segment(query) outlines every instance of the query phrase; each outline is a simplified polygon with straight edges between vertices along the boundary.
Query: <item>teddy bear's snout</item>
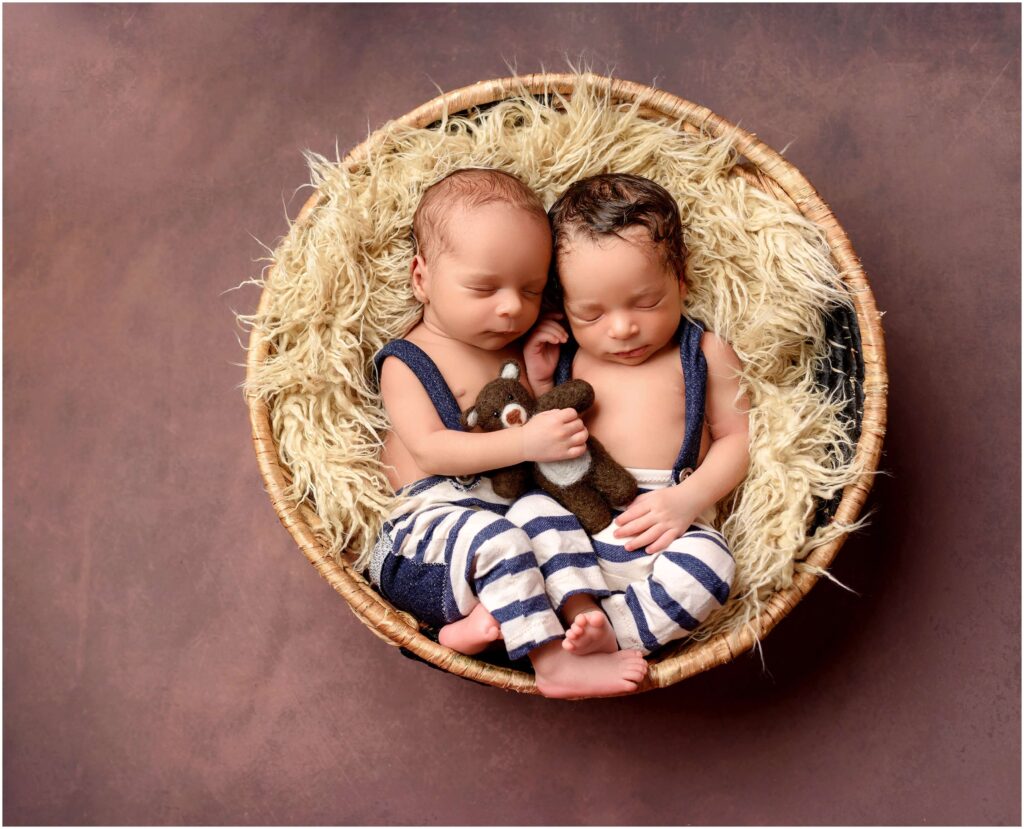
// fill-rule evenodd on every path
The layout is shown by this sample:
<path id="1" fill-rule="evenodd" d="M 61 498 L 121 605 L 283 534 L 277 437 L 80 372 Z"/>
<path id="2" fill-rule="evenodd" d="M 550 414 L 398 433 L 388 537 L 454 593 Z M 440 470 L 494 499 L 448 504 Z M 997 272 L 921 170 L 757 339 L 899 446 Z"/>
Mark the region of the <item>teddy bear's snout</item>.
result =
<path id="1" fill-rule="evenodd" d="M 518 404 L 512 404 L 507 406 L 502 410 L 501 419 L 504 426 L 524 425 L 528 418 L 524 407 Z"/>

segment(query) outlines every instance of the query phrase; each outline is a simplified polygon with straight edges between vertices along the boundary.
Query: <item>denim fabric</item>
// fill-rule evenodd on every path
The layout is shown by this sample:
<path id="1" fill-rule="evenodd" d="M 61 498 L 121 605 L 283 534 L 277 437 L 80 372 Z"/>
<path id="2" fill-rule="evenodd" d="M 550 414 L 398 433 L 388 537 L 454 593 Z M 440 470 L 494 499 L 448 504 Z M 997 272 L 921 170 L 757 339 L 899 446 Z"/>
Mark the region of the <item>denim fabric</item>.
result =
<path id="1" fill-rule="evenodd" d="M 461 410 L 454 396 L 434 361 L 416 345 L 406 340 L 399 339 L 389 342 L 374 356 L 373 362 L 379 378 L 380 367 L 387 356 L 394 356 L 407 365 L 422 383 L 435 407 L 442 422 L 447 429 L 461 431 Z"/>

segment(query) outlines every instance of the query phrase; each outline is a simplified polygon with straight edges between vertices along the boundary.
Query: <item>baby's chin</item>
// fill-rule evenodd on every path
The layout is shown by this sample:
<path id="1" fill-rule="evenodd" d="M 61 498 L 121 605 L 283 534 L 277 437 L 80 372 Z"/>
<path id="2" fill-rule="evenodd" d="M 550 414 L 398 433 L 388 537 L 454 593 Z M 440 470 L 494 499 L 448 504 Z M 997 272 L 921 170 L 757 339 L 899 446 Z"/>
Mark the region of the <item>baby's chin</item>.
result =
<path id="1" fill-rule="evenodd" d="M 587 351 L 591 356 L 603 361 L 623 365 L 636 366 L 646 362 L 669 347 L 676 348 L 672 338 L 663 342 L 646 344 L 633 349 L 616 352 L 605 350 L 596 353 L 581 346 L 583 350 Z"/>
<path id="2" fill-rule="evenodd" d="M 484 332 L 478 335 L 475 344 L 481 349 L 495 351 L 503 349 L 523 336 L 526 331 L 514 331 L 510 332 Z"/>

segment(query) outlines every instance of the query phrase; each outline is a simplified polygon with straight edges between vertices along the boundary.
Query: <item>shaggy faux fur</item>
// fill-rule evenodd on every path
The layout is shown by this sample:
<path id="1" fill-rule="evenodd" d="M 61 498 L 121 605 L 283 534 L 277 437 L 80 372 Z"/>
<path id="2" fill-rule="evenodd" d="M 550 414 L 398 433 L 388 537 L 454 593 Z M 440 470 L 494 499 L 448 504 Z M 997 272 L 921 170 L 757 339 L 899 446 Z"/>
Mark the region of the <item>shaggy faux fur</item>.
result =
<path id="1" fill-rule="evenodd" d="M 291 493 L 297 502 L 308 498 L 322 521 L 316 532 L 332 553 L 362 568 L 393 498 L 380 461 L 380 450 L 388 425 L 375 384 L 370 358 L 385 342 L 405 334 L 421 315 L 409 281 L 412 214 L 424 189 L 451 171 L 466 166 L 495 166 L 517 175 L 550 205 L 574 179 L 604 172 L 636 173 L 656 180 L 678 198 L 689 252 L 687 312 L 731 343 L 745 366 L 740 380 L 751 401 L 751 465 L 748 478 L 720 512 L 720 523 L 736 557 L 737 573 L 732 600 L 698 635 L 702 638 L 753 620 L 768 592 L 790 585 L 794 569 L 812 548 L 850 529 L 833 524 L 807 538 L 816 498 L 827 498 L 856 478 L 856 469 L 840 460 L 849 444 L 839 401 L 829 399 L 814 383 L 816 368 L 827 352 L 822 316 L 837 304 L 849 302 L 820 227 L 731 172 L 739 160 L 728 136 L 713 138 L 640 117 L 635 107 L 611 103 L 600 93 L 581 84 L 572 98 L 546 105 L 529 96 L 502 102 L 474 118 L 448 118 L 435 130 L 386 125 L 373 153 L 352 169 L 310 152 L 311 185 L 323 198 L 306 223 L 293 225 L 273 252 L 264 314 L 241 318 L 252 330 L 251 344 L 270 341 L 272 356 L 249 378 L 245 393 L 267 400 L 281 459 L 292 475 Z"/>

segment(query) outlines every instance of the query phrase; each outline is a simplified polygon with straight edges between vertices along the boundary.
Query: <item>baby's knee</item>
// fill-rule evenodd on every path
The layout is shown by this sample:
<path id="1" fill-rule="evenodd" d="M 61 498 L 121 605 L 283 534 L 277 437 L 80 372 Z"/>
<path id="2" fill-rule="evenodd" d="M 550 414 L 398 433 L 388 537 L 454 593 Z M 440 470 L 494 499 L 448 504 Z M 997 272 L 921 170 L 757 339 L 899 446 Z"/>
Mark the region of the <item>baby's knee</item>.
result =
<path id="1" fill-rule="evenodd" d="M 547 493 L 540 489 L 533 489 L 523 494 L 512 503 L 506 513 L 506 518 L 518 524 L 518 519 L 538 514 L 546 514 L 555 511 L 564 511 L 564 508 Z"/>
<path id="2" fill-rule="evenodd" d="M 666 552 L 691 556 L 706 563 L 724 578 L 728 575 L 730 581 L 735 573 L 735 563 L 732 552 L 724 536 L 718 531 L 708 528 L 701 528 L 689 531 L 669 545 Z"/>
<path id="3" fill-rule="evenodd" d="M 708 539 L 691 539 L 682 544 L 680 539 L 658 557 L 653 569 L 653 578 L 665 586 L 670 593 L 682 593 L 692 595 L 708 595 L 720 606 L 727 601 L 733 585 L 735 574 L 735 563 L 727 547 L 719 545 Z"/>

